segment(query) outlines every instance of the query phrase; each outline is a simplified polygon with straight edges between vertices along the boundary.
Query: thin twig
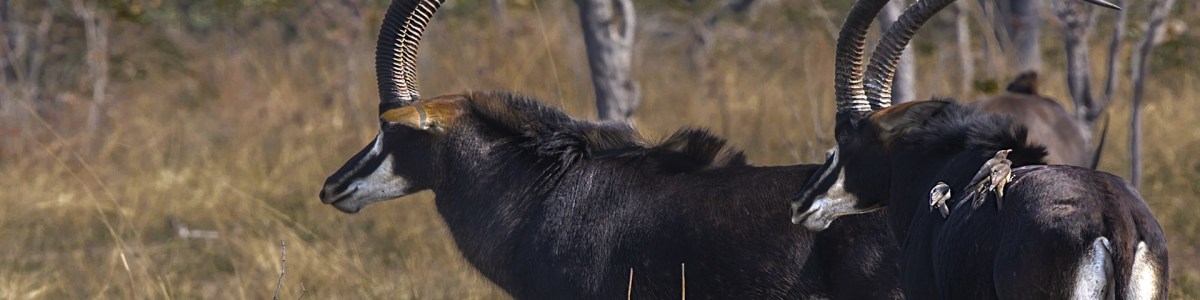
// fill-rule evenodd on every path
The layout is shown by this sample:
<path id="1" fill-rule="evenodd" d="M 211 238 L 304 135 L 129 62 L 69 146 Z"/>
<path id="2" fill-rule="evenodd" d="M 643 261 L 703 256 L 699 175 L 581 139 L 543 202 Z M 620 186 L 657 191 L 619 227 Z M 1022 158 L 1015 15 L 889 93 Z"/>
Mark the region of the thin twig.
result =
<path id="1" fill-rule="evenodd" d="M 97 193 L 92 190 L 85 182 L 80 174 L 73 168 L 68 167 L 64 158 L 55 153 L 48 147 L 43 146 L 39 149 L 44 149 L 55 161 L 58 165 L 68 172 L 76 181 L 80 183 L 88 197 L 91 201 L 99 219 L 113 238 L 116 245 L 130 284 L 131 291 L 134 290 L 135 282 L 130 268 L 127 259 L 125 259 L 125 253 L 129 247 L 105 214 L 98 200 Z M 78 160 L 81 166 L 95 178 L 98 185 L 105 190 L 105 195 L 114 203 L 114 207 L 119 209 L 121 206 L 110 191 L 106 183 L 99 177 L 95 171 L 91 169 L 90 164 L 77 153 L 71 153 L 73 157 Z M 33 106 L 24 101 L 21 101 L 28 113 L 53 135 L 55 139 L 61 142 L 67 141 L 47 120 L 37 113 Z"/>
<path id="2" fill-rule="evenodd" d="M 281 240 L 281 273 L 277 281 L 277 285 L 274 293 L 273 300 L 279 300 L 279 292 L 281 288 L 284 277 L 286 273 L 286 243 Z"/>
<path id="3" fill-rule="evenodd" d="M 629 274 L 629 279 L 627 291 L 627 300 L 631 300 L 633 281 L 633 269 L 631 266 Z"/>
<path id="4" fill-rule="evenodd" d="M 301 293 L 298 297 L 297 300 L 301 300 L 304 296 L 306 292 L 306 288 L 304 287 L 303 283 L 300 283 L 301 289 Z"/>
<path id="5" fill-rule="evenodd" d="M 685 263 L 679 263 L 679 281 L 680 279 L 679 286 L 680 298 L 678 299 L 688 300 L 688 268 L 685 267 L 689 265 Z"/>
<path id="6" fill-rule="evenodd" d="M 558 71 L 554 54 L 549 44 L 548 37 L 545 28 L 545 26 L 539 6 L 537 1 L 533 1 L 533 7 L 536 13 L 542 40 L 544 48 L 546 49 L 548 61 L 549 61 L 557 92 L 558 103 L 561 107 L 565 106 L 564 97 L 561 81 L 559 78 Z"/>
<path id="7" fill-rule="evenodd" d="M 681 299 L 686 300 L 686 272 L 685 263 L 681 263 Z"/>

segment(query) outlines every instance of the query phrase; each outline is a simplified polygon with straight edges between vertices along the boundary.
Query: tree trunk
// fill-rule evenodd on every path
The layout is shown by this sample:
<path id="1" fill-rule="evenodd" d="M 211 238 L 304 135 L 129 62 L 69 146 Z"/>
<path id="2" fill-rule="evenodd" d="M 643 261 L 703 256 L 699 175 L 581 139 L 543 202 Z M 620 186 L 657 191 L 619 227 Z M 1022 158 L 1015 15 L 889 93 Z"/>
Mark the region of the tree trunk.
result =
<path id="1" fill-rule="evenodd" d="M 1145 78 L 1149 71 L 1148 60 L 1158 38 L 1162 33 L 1162 27 L 1175 0 L 1155 0 L 1151 2 L 1151 10 L 1144 37 L 1132 58 L 1131 68 L 1133 84 L 1131 123 L 1131 182 L 1135 188 L 1140 186 L 1141 178 L 1141 112 Z"/>
<path id="2" fill-rule="evenodd" d="M 508 22 L 505 7 L 504 0 L 491 0 L 492 15 L 498 25 L 501 28 L 506 30 Z"/>
<path id="3" fill-rule="evenodd" d="M 1001 40 L 1003 29 L 996 27 L 1004 24 L 997 15 L 998 6 L 991 2 L 994 0 L 978 0 L 978 8 L 976 22 L 979 22 L 980 31 L 985 33 L 989 31 L 993 33 L 990 37 L 985 34 L 981 34 L 979 45 L 981 50 L 980 57 L 984 58 L 978 66 L 983 66 L 982 77 L 991 80 L 998 77 L 999 70 L 1001 65 L 1006 65 L 1006 58 Z M 995 91 L 982 90 L 985 92 L 990 93 Z"/>
<path id="4" fill-rule="evenodd" d="M 631 70 L 634 35 L 635 16 L 632 0 L 575 0 L 578 7 L 597 105 L 597 109 L 600 119 L 628 122 L 639 103 L 639 87 L 633 79 Z"/>
<path id="5" fill-rule="evenodd" d="M 1040 13 L 1041 1 L 1037 0 L 1009 0 L 1009 8 L 1012 14 L 1009 18 L 1008 34 L 1012 39 L 1017 51 L 1017 59 L 1020 63 L 1022 72 L 1027 71 L 1042 71 L 1042 45 L 1038 42 L 1042 27 L 1042 17 Z"/>
<path id="6" fill-rule="evenodd" d="M 0 98 L 8 101 L 0 101 L 0 120 L 9 121 L 13 124 L 21 125 L 27 118 L 26 110 L 17 107 L 19 102 L 23 102 L 33 107 L 35 112 L 41 110 L 44 104 L 40 99 L 43 92 L 41 79 L 45 57 L 51 44 L 49 40 L 49 33 L 54 20 L 54 11 L 57 6 L 58 1 L 48 1 L 37 11 L 36 5 L 15 3 L 5 0 L 0 0 L 0 44 L 0 84 Z M 36 20 L 26 19 L 34 15 L 38 16 Z"/>
<path id="7" fill-rule="evenodd" d="M 960 94 L 964 94 L 972 91 L 972 85 L 975 75 L 975 69 L 971 47 L 971 40 L 968 16 L 969 3 L 965 1 L 957 1 L 955 4 L 955 22 L 959 63 L 962 69 L 960 81 Z"/>
<path id="8" fill-rule="evenodd" d="M 1125 28 L 1127 21 L 1127 15 L 1124 10 L 1114 12 L 1117 14 L 1114 24 L 1111 41 L 1109 47 L 1109 55 L 1106 70 L 1106 79 L 1103 102 L 1108 103 L 1112 103 L 1114 94 L 1119 84 L 1120 62 L 1119 60 L 1121 44 L 1124 34 Z M 1126 1 L 1122 0 L 1116 0 L 1115 4 L 1122 7 L 1126 7 Z"/>
<path id="9" fill-rule="evenodd" d="M 901 103 L 915 99 L 914 82 L 915 71 L 914 58 L 910 47 L 906 47 L 902 52 L 892 83 L 892 98 L 894 103 Z M 880 28 L 885 29 L 891 26 L 898 18 L 905 8 L 905 1 L 901 0 L 896 0 L 888 3 L 877 16 L 877 22 L 881 25 Z"/>
<path id="10" fill-rule="evenodd" d="M 88 133 L 94 133 L 103 121 L 104 115 L 103 111 L 107 105 L 107 87 L 109 80 L 109 62 L 108 31 L 110 20 L 95 3 L 86 3 L 82 0 L 73 0 L 73 8 L 75 13 L 81 20 L 84 26 L 87 49 L 86 56 L 89 77 L 92 81 L 92 101 L 89 107 L 86 129 Z"/>
<path id="11" fill-rule="evenodd" d="M 1092 141 L 1091 129 L 1107 104 L 1092 97 L 1091 90 L 1091 70 L 1089 60 L 1088 40 L 1091 33 L 1091 27 L 1095 23 L 1096 11 L 1091 5 L 1083 3 L 1055 1 L 1053 6 L 1057 16 L 1064 23 L 1063 34 L 1064 43 L 1067 56 L 1067 76 L 1068 88 L 1074 105 L 1076 120 L 1083 129 L 1085 143 L 1090 145 Z"/>

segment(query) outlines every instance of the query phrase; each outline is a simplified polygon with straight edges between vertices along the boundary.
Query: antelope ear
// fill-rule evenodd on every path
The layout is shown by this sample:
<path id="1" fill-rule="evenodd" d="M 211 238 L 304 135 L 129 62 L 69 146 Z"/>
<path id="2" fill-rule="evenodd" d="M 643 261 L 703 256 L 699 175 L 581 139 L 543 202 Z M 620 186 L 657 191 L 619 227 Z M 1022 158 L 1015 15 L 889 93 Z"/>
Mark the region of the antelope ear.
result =
<path id="1" fill-rule="evenodd" d="M 380 115 L 381 120 L 390 124 L 397 124 L 417 129 L 426 130 L 431 128 L 427 110 L 419 104 L 414 104 L 389 110 Z"/>
<path id="2" fill-rule="evenodd" d="M 418 103 L 393 109 L 386 111 L 380 115 L 381 121 L 391 124 L 396 124 L 422 130 L 443 130 L 454 124 L 463 111 L 461 105 L 463 102 L 456 99 L 435 99 L 424 103 Z"/>
<path id="3" fill-rule="evenodd" d="M 900 104 L 877 111 L 870 116 L 870 119 L 877 129 L 880 140 L 888 144 L 907 129 L 920 124 L 951 102 L 940 100 L 931 100 L 929 101 L 917 101 Z"/>

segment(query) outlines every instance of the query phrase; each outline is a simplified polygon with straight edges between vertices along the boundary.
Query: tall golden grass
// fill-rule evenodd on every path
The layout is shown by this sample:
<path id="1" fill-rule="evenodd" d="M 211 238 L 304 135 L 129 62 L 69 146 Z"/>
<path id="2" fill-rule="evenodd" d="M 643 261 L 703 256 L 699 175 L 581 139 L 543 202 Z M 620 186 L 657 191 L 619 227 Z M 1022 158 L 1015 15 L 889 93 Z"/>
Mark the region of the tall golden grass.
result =
<path id="1" fill-rule="evenodd" d="M 341 214 L 315 198 L 325 176 L 371 139 L 374 132 L 373 28 L 353 38 L 357 47 L 350 52 L 325 43 L 285 41 L 281 28 L 269 24 L 184 47 L 189 59 L 178 62 L 193 72 L 154 71 L 145 79 L 119 83 L 108 112 L 110 124 L 92 136 L 79 135 L 77 118 L 86 110 L 72 107 L 19 124 L 19 130 L 38 133 L 1 141 L 11 152 L 0 168 L 0 299 L 154 298 L 269 298 L 281 269 L 279 241 L 288 242 L 287 269 L 280 298 L 429 298 L 474 299 L 507 297 L 461 259 L 427 192 L 375 205 L 356 215 Z M 637 52 L 637 76 L 643 90 L 643 105 L 637 113 L 637 125 L 647 136 L 660 136 L 685 125 L 711 128 L 746 150 L 755 164 L 814 163 L 831 143 L 832 39 L 821 25 L 797 26 L 777 12 L 765 11 L 755 20 L 722 25 L 710 53 L 711 67 L 696 69 L 684 53 L 692 39 L 664 18 L 644 17 Z M 510 29 L 499 30 L 480 13 L 439 16 L 430 27 L 422 49 L 420 67 L 423 93 L 432 95 L 470 90 L 507 89 L 537 97 L 583 119 L 594 116 L 587 68 L 571 5 L 510 11 Z M 1191 68 L 1158 63 L 1149 84 L 1145 129 L 1145 183 L 1141 191 L 1166 230 L 1171 247 L 1172 298 L 1200 298 L 1200 224 L 1195 201 L 1200 195 L 1200 116 L 1200 79 Z M 936 49 L 939 36 L 922 35 L 926 48 L 919 55 L 919 95 L 978 95 L 954 89 L 958 69 L 941 58 L 952 51 Z M 1113 121 L 1101 169 L 1121 175 L 1128 174 L 1128 99 L 1123 97 L 1109 110 Z M 1064 98 L 1060 44 L 1047 33 L 1044 93 Z M 180 229 L 217 231 L 216 239 L 180 237 Z M 1095 50 L 1093 60 L 1099 71 L 1105 51 Z M 362 72 L 345 77 L 347 60 Z M 349 84 L 350 97 L 339 91 Z M 380 7 L 367 13 L 377 17 Z"/>

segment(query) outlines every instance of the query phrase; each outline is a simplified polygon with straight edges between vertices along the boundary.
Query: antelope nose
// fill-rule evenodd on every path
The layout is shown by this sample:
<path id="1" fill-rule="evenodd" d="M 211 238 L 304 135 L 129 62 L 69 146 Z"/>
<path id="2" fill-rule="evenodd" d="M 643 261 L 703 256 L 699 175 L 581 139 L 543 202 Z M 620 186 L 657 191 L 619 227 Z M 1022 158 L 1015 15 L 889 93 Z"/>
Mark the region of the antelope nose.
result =
<path id="1" fill-rule="evenodd" d="M 319 197 L 322 203 L 326 204 L 330 204 L 333 200 L 331 196 L 332 196 L 329 187 L 324 187 L 320 190 L 319 195 Z"/>

